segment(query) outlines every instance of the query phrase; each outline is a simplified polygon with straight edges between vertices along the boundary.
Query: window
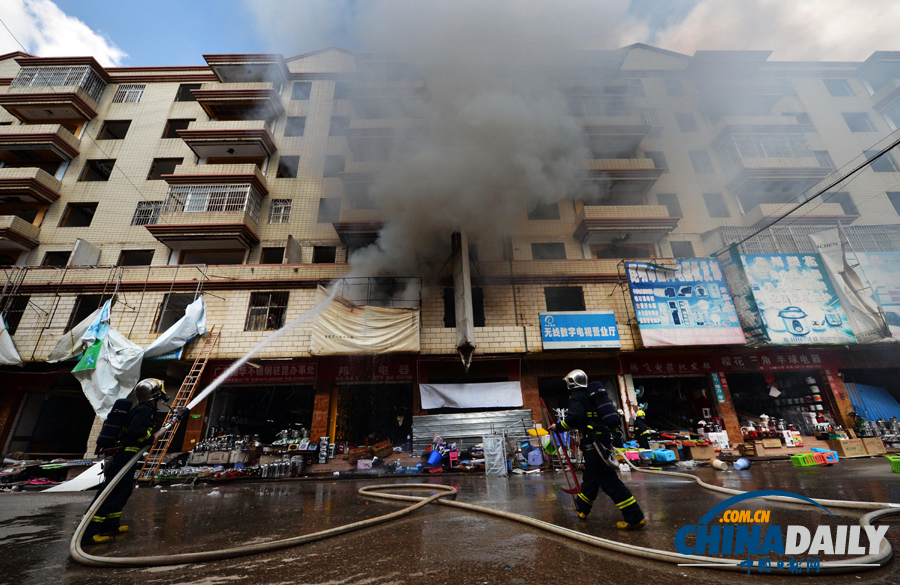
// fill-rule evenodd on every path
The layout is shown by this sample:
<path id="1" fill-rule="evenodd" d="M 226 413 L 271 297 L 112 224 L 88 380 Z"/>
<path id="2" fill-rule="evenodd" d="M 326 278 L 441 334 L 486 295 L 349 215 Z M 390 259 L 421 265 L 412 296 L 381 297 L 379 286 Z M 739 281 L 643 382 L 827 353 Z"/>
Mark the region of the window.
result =
<path id="1" fill-rule="evenodd" d="M 598 259 L 632 259 L 655 258 L 656 254 L 655 244 L 634 244 L 616 243 L 614 244 L 595 244 L 590 247 L 592 257 Z"/>
<path id="2" fill-rule="evenodd" d="M 726 218 L 731 216 L 726 203 L 721 193 L 704 193 L 703 197 L 710 216 L 714 218 Z"/>
<path id="3" fill-rule="evenodd" d="M 886 192 L 887 197 L 898 215 L 900 215 L 900 192 Z"/>
<path id="4" fill-rule="evenodd" d="M 277 178 L 296 178 L 298 172 L 300 156 L 280 156 L 277 172 Z"/>
<path id="5" fill-rule="evenodd" d="M 528 220 L 556 220 L 560 219 L 559 207 L 558 202 L 553 202 L 549 203 L 538 203 L 536 207 L 528 211 L 527 216 Z"/>
<path id="6" fill-rule="evenodd" d="M 664 78 L 663 82 L 666 92 L 669 97 L 684 97 L 685 95 L 684 85 L 681 79 L 669 78 Z"/>
<path id="7" fill-rule="evenodd" d="M 784 113 L 781 115 L 785 116 L 794 117 L 798 124 L 809 125 L 813 125 L 810 116 L 806 113 Z"/>
<path id="8" fill-rule="evenodd" d="M 118 86 L 116 93 L 114 95 L 112 102 L 115 103 L 140 103 L 146 84 L 123 84 Z"/>
<path id="9" fill-rule="evenodd" d="M 125 120 L 121 121 L 108 121 L 104 122 L 98 135 L 98 140 L 124 139 L 131 124 L 131 120 Z"/>
<path id="10" fill-rule="evenodd" d="M 40 266 L 49 267 L 66 266 L 68 262 L 71 252 L 69 251 L 52 251 L 46 253 Z"/>
<path id="11" fill-rule="evenodd" d="M 670 241 L 671 250 L 674 258 L 696 258 L 692 243 L 689 241 Z"/>
<path id="12" fill-rule="evenodd" d="M 88 160 L 85 165 L 83 170 L 79 178 L 80 182 L 91 182 L 108 181 L 116 160 Z"/>
<path id="13" fill-rule="evenodd" d="M 186 130 L 191 122 L 196 121 L 193 119 L 169 119 L 166 124 L 162 138 L 167 139 L 180 138 L 177 132 L 179 130 Z"/>
<path id="14" fill-rule="evenodd" d="M 309 100 L 311 95 L 312 82 L 295 82 L 292 87 L 292 91 L 291 100 Z"/>
<path id="15" fill-rule="evenodd" d="M 583 294 L 581 287 L 546 287 L 544 290 L 547 311 L 585 311 L 585 306 Z"/>
<path id="16" fill-rule="evenodd" d="M 140 201 L 137 205 L 130 225 L 135 226 L 143 226 L 157 223 L 159 215 L 164 203 L 163 201 Z"/>
<path id="17" fill-rule="evenodd" d="M 444 304 L 444 327 L 449 328 L 456 328 L 456 315 L 454 289 L 450 287 L 443 291 L 442 295 Z M 484 297 L 483 289 L 474 287 L 472 288 L 473 324 L 474 327 L 485 327 Z"/>
<path id="18" fill-rule="evenodd" d="M 855 216 L 860 215 L 858 209 L 849 193 L 850 192 L 836 192 L 828 196 L 824 197 L 823 203 L 837 203 L 841 205 L 843 211 L 846 215 Z"/>
<path id="19" fill-rule="evenodd" d="M 299 137 L 304 135 L 306 119 L 306 117 L 288 117 L 286 123 L 284 135 L 286 137 Z"/>
<path id="20" fill-rule="evenodd" d="M 184 316 L 187 306 L 194 302 L 195 298 L 194 293 L 187 293 L 183 294 L 166 294 L 161 305 L 155 329 L 155 333 L 163 333 Z"/>
<path id="21" fill-rule="evenodd" d="M 531 244 L 533 260 L 551 260 L 566 259 L 565 243 L 534 243 Z"/>
<path id="22" fill-rule="evenodd" d="M 30 296 L 24 295 L 13 296 L 7 304 L 3 313 L 3 317 L 10 335 L 15 334 L 20 322 L 29 302 Z"/>
<path id="23" fill-rule="evenodd" d="M 173 174 L 177 166 L 183 163 L 183 158 L 160 158 L 158 159 L 154 159 L 148 174 L 147 180 L 162 180 L 162 175 L 169 174 Z"/>
<path id="24" fill-rule="evenodd" d="M 260 261 L 261 264 L 282 264 L 284 260 L 285 247 L 266 247 L 262 249 Z"/>
<path id="25" fill-rule="evenodd" d="M 855 96 L 855 93 L 846 79 L 823 79 L 824 84 L 830 95 L 833 97 Z"/>
<path id="26" fill-rule="evenodd" d="M 323 198 L 319 200 L 319 207 L 317 219 L 317 223 L 332 223 L 340 220 L 341 198 Z"/>
<path id="27" fill-rule="evenodd" d="M 350 82 L 335 82 L 334 98 L 335 100 L 340 99 L 349 99 L 351 96 L 351 87 L 352 87 Z"/>
<path id="28" fill-rule="evenodd" d="M 842 115 L 844 118 L 847 125 L 852 132 L 874 132 L 875 128 L 866 113 L 843 113 Z"/>
<path id="29" fill-rule="evenodd" d="M 268 292 L 252 293 L 245 325 L 245 331 L 263 331 L 280 329 L 284 324 L 289 292 Z"/>
<path id="30" fill-rule="evenodd" d="M 230 250 L 218 251 L 197 249 L 195 250 L 183 250 L 180 255 L 179 264 L 188 265 L 206 264 L 209 265 L 239 265 L 243 264 L 247 253 L 243 250 Z"/>
<path id="31" fill-rule="evenodd" d="M 653 161 L 655 168 L 662 169 L 666 172 L 668 172 L 668 167 L 666 159 L 664 153 L 660 151 L 645 151 L 645 156 Z"/>
<path id="32" fill-rule="evenodd" d="M 645 97 L 645 93 L 642 81 L 641 79 L 632 78 L 627 80 L 627 82 L 632 91 L 632 95 L 636 97 Z"/>
<path id="33" fill-rule="evenodd" d="M 345 166 L 345 157 L 338 155 L 326 155 L 325 160 L 325 164 L 323 176 L 325 178 L 330 178 L 339 177 L 340 173 L 344 172 Z"/>
<path id="34" fill-rule="evenodd" d="M 154 254 L 154 250 L 123 250 L 120 254 L 117 266 L 147 266 L 151 265 Z"/>
<path id="35" fill-rule="evenodd" d="M 706 151 L 690 151 L 689 153 L 695 174 L 713 174 L 715 171 L 710 158 Z"/>
<path id="36" fill-rule="evenodd" d="M 667 207 L 670 217 L 683 217 L 682 210 L 681 210 L 677 195 L 673 193 L 661 193 L 657 195 L 657 200 L 659 204 Z"/>
<path id="37" fill-rule="evenodd" d="M 835 168 L 834 162 L 827 151 L 814 151 L 814 154 L 817 160 L 820 167 L 827 168 Z"/>
<path id="38" fill-rule="evenodd" d="M 350 116 L 332 116 L 330 119 L 329 136 L 345 136 L 345 130 L 350 122 Z"/>
<path id="39" fill-rule="evenodd" d="M 698 126 L 692 113 L 676 113 L 675 115 L 680 131 L 684 133 L 691 133 L 698 132 Z"/>
<path id="40" fill-rule="evenodd" d="M 900 172 L 900 171 L 895 160 L 890 152 L 889 152 L 875 160 L 870 164 L 870 168 L 875 172 Z M 874 150 L 870 151 L 865 151 L 865 156 L 867 160 L 871 160 L 881 151 Z"/>
<path id="41" fill-rule="evenodd" d="M 330 264 L 336 262 L 336 254 L 337 248 L 334 246 L 315 246 L 313 249 L 313 257 L 312 262 L 315 264 L 323 263 Z"/>
<path id="42" fill-rule="evenodd" d="M 75 303 L 65 330 L 67 332 L 76 326 L 91 315 L 95 311 L 101 307 L 104 303 L 112 298 L 112 295 L 79 295 L 76 299 Z"/>
<path id="43" fill-rule="evenodd" d="M 288 199 L 273 199 L 271 202 L 268 223 L 289 223 L 292 201 L 293 200 Z"/>
<path id="44" fill-rule="evenodd" d="M 58 227 L 86 227 L 90 226 L 98 205 L 97 203 L 88 203 L 84 204 L 68 204 Z"/>
<path id="45" fill-rule="evenodd" d="M 202 84 L 181 84 L 178 88 L 174 102 L 188 102 L 197 101 L 191 90 L 202 88 Z"/>

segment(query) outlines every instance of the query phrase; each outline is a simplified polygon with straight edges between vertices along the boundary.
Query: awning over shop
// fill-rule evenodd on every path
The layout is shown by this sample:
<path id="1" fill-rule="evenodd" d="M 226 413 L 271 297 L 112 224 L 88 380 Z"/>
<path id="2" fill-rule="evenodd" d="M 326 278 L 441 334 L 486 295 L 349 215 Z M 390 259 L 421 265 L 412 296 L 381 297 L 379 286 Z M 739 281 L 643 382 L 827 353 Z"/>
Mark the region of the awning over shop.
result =
<path id="1" fill-rule="evenodd" d="M 900 404 L 885 388 L 855 383 L 845 383 L 845 387 L 849 395 L 852 404 L 857 414 L 862 416 L 869 421 L 894 417 L 900 418 Z"/>
<path id="2" fill-rule="evenodd" d="M 420 389 L 422 408 L 426 410 L 440 408 L 484 408 L 517 407 L 523 406 L 521 386 L 519 380 L 509 382 L 476 383 L 468 384 L 420 384 Z"/>

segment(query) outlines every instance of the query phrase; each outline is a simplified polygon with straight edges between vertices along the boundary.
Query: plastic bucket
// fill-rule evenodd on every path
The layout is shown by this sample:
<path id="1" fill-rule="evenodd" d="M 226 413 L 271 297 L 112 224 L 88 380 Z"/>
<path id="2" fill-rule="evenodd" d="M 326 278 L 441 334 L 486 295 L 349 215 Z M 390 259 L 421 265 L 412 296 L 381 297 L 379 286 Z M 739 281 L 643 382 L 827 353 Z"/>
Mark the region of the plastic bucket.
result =
<path id="1" fill-rule="evenodd" d="M 750 461 L 745 458 L 738 458 L 734 463 L 734 470 L 742 470 L 746 469 L 750 467 Z"/>
<path id="2" fill-rule="evenodd" d="M 427 462 L 430 465 L 438 465 L 441 463 L 443 456 L 439 451 L 432 451 L 429 456 Z"/>

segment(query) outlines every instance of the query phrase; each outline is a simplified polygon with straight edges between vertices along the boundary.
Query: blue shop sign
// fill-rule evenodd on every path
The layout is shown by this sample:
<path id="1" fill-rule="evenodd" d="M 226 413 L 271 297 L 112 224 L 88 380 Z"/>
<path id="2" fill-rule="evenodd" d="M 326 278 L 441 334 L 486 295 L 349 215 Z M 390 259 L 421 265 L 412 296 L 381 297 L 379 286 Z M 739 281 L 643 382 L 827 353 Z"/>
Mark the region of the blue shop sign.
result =
<path id="1" fill-rule="evenodd" d="M 715 394 L 719 403 L 724 403 L 725 401 L 724 393 L 722 385 L 718 373 L 712 372 L 710 375 L 712 380 Z"/>
<path id="2" fill-rule="evenodd" d="M 572 311 L 564 312 L 540 313 L 540 317 L 543 349 L 621 348 L 618 327 L 616 323 L 614 311 Z"/>

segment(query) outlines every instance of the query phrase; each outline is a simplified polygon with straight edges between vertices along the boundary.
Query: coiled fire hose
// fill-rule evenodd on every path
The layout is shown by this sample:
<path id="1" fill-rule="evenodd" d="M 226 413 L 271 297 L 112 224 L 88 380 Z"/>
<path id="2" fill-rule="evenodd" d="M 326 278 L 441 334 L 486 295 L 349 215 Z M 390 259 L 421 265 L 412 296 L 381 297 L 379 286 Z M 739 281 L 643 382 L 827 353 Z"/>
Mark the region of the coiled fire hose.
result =
<path id="1" fill-rule="evenodd" d="M 117 474 L 88 510 L 76 530 L 70 543 L 70 554 L 75 561 L 88 566 L 105 567 L 140 567 L 173 565 L 221 560 L 281 550 L 366 528 L 406 516 L 432 503 L 484 514 L 519 523 L 588 545 L 631 556 L 676 564 L 705 564 L 707 568 L 732 571 L 745 571 L 748 566 L 739 566 L 740 560 L 686 554 L 632 545 L 590 535 L 517 514 L 447 499 L 458 494 L 455 488 L 439 484 L 405 483 L 366 486 L 357 490 L 360 495 L 375 499 L 411 502 L 410 506 L 385 515 L 306 535 L 212 551 L 153 556 L 129 557 L 104 557 L 88 554 L 82 549 L 81 540 L 93 515 L 115 487 L 126 475 L 133 474 L 134 465 L 149 447 L 137 453 Z M 886 564 L 892 556 L 892 548 L 886 538 L 882 538 L 878 553 L 834 562 L 820 562 L 819 574 L 838 574 L 873 569 Z M 900 504 L 819 499 L 813 501 L 824 506 L 865 510 L 873 510 L 860 518 L 860 526 L 870 526 L 872 522 L 888 516 L 900 514 Z M 631 468 L 643 473 L 690 479 L 705 489 L 738 496 L 742 491 L 709 484 L 694 475 L 637 468 L 629 462 Z M 418 496 L 389 493 L 398 490 L 429 491 L 434 492 L 427 496 Z M 772 564 L 771 569 L 772 574 L 803 575 L 808 573 L 790 573 L 786 565 L 782 570 Z M 780 497 L 764 497 L 768 500 L 805 504 L 806 502 Z M 865 568 L 857 565 L 872 565 Z"/>

